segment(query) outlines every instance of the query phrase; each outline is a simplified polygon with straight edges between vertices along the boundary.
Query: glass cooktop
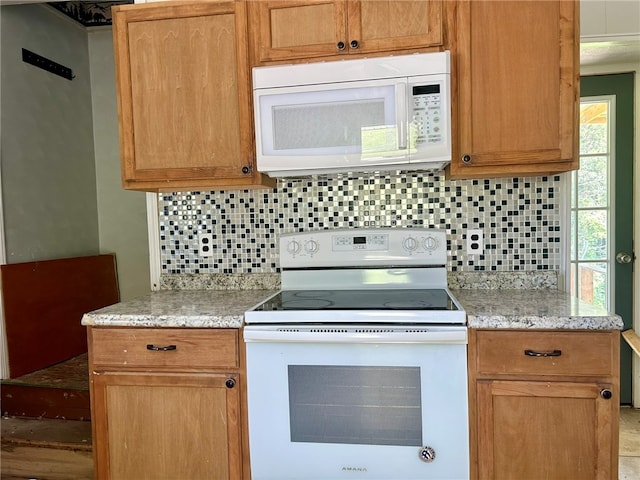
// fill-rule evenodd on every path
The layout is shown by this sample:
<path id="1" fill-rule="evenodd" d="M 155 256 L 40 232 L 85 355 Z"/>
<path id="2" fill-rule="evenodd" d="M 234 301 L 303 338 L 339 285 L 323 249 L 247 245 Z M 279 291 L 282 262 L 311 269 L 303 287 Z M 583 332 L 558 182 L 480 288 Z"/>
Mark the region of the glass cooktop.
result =
<path id="1" fill-rule="evenodd" d="M 445 289 L 399 289 L 381 290 L 370 289 L 366 290 L 284 290 L 253 309 L 257 312 L 290 311 L 322 311 L 331 310 L 354 311 L 379 311 L 384 310 L 455 311 L 459 310 Z"/>

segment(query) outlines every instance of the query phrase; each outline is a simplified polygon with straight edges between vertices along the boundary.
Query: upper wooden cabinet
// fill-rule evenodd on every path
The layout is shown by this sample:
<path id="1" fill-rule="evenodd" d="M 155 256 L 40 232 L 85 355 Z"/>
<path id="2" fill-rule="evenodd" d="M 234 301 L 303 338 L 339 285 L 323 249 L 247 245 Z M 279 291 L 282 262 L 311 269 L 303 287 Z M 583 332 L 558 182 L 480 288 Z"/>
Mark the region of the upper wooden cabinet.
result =
<path id="1" fill-rule="evenodd" d="M 251 104 L 251 90 L 248 61 L 246 3 L 241 1 L 202 1 L 197 3 L 163 2 L 116 7 L 112 8 L 123 184 L 125 188 L 152 191 L 201 188 L 244 188 L 273 185 L 273 181 L 258 173 L 255 166 Z"/>
<path id="2" fill-rule="evenodd" d="M 450 168 L 450 178 L 470 178 L 500 176 L 549 174 L 578 168 L 579 44 L 578 1 L 506 1 L 474 0 L 449 3 L 447 12 L 455 24 L 451 47 L 454 59 L 453 112 L 453 158 Z"/>
<path id="3" fill-rule="evenodd" d="M 249 8 L 252 51 L 254 56 L 252 64 L 257 65 L 274 61 L 304 59 L 349 54 L 366 54 L 376 52 L 413 49 L 441 45 L 443 41 L 442 16 L 442 0 L 398 1 L 394 0 L 281 0 L 277 1 L 249 1 Z"/>

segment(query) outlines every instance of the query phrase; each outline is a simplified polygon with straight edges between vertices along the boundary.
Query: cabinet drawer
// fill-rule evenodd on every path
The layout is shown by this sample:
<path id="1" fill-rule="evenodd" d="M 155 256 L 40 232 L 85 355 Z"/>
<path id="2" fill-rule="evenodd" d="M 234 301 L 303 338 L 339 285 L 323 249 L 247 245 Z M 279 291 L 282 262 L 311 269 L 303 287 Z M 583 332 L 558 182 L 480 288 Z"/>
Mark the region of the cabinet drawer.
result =
<path id="1" fill-rule="evenodd" d="M 168 329 L 138 328 L 91 328 L 89 336 L 92 362 L 94 367 L 102 365 L 126 367 L 177 367 L 191 369 L 230 367 L 236 368 L 238 364 L 238 331 L 234 329 Z"/>
<path id="2" fill-rule="evenodd" d="M 506 374 L 551 375 L 608 376 L 613 374 L 616 368 L 614 342 L 616 338 L 612 332 L 590 332 L 578 331 L 574 332 L 492 331 L 477 331 L 477 374 Z"/>

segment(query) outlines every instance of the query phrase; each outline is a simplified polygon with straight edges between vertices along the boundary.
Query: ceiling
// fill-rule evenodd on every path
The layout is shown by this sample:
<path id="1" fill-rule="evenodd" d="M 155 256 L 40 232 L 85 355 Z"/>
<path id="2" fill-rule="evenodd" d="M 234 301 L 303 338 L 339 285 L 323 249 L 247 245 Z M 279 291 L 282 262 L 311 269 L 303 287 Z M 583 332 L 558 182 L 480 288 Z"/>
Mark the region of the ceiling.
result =
<path id="1" fill-rule="evenodd" d="M 640 38 L 628 38 L 623 40 L 602 41 L 598 42 L 583 41 L 580 45 L 580 65 L 583 67 L 587 66 L 623 64 L 640 64 Z"/>
<path id="2" fill-rule="evenodd" d="M 126 4 L 133 3 L 133 0 L 118 0 L 120 1 L 98 2 L 75 1 L 51 2 L 47 4 L 56 9 L 86 27 L 106 26 L 111 25 L 111 6 L 121 4 Z"/>

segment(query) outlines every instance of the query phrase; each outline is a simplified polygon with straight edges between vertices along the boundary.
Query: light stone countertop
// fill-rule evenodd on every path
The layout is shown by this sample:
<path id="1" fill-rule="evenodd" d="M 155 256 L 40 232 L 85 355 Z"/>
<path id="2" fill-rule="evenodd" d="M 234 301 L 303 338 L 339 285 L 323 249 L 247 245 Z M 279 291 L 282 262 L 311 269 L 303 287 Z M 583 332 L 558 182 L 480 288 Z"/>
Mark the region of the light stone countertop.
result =
<path id="1" fill-rule="evenodd" d="M 241 328 L 244 322 L 244 312 L 276 292 L 272 290 L 169 290 L 154 292 L 146 296 L 112 305 L 85 314 L 82 319 L 82 325 L 89 326 L 166 327 L 191 328 Z"/>
<path id="2" fill-rule="evenodd" d="M 603 330 L 623 330 L 623 323 L 621 317 L 579 300 L 566 293 L 555 290 L 521 290 L 511 289 L 479 290 L 461 289 L 452 291 L 467 313 L 468 327 L 473 328 L 572 329 Z"/>
<path id="3" fill-rule="evenodd" d="M 241 328 L 244 323 L 244 312 L 273 294 L 278 290 L 166 290 L 155 292 L 140 298 L 119 303 L 85 314 L 81 323 L 86 326 L 98 326 L 200 328 Z M 488 289 L 453 289 L 453 293 L 467 313 L 469 327 L 474 328 L 572 329 L 623 329 L 621 317 L 578 300 L 565 293 L 556 290 Z"/>

